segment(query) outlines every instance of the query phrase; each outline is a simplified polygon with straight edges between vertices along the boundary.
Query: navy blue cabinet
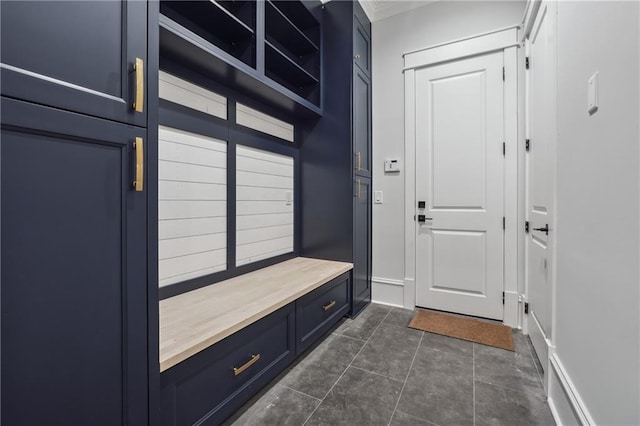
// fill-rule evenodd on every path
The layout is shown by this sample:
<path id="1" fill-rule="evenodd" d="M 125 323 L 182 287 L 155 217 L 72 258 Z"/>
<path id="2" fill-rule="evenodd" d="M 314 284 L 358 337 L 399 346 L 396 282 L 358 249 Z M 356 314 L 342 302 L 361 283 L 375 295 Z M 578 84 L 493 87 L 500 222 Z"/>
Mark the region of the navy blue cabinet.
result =
<path id="1" fill-rule="evenodd" d="M 20 1 L 0 3 L 1 137 L 0 141 L 1 295 L 1 423 L 9 425 L 148 425 L 154 416 L 149 401 L 153 370 L 149 366 L 149 357 L 158 359 L 152 332 L 157 331 L 157 295 L 148 288 L 148 259 L 153 257 L 155 239 L 148 239 L 148 193 L 149 155 L 147 124 L 153 113 L 148 114 L 148 9 L 156 6 L 143 1 Z"/>
<path id="2" fill-rule="evenodd" d="M 0 6 L 0 29 L 1 95 L 121 122 L 146 126 L 146 102 L 143 82 L 146 78 L 147 48 L 147 3 L 143 1 L 3 1 Z"/>
<path id="3" fill-rule="evenodd" d="M 146 139 L 145 129 L 2 97 L 1 104 L 0 180 L 1 184 L 1 360 L 2 368 L 1 387 L 2 409 L 0 423 L 8 425 L 141 425 L 148 423 L 147 384 L 146 194 L 133 189 L 136 138 Z"/>
<path id="4" fill-rule="evenodd" d="M 161 378 L 161 399 L 163 424 L 168 426 L 197 425 L 218 425 L 238 409 L 288 365 L 295 357 L 295 302 L 284 307 L 248 326 L 210 347 L 162 373 Z"/>
<path id="5" fill-rule="evenodd" d="M 296 301 L 297 354 L 301 354 L 306 349 L 316 340 L 327 331 L 341 318 L 347 314 L 350 309 L 350 273 L 346 273 L 315 290 Z"/>
<path id="6" fill-rule="evenodd" d="M 371 261 L 372 257 L 371 224 L 372 211 L 371 200 L 371 180 L 367 178 L 362 178 L 358 177 L 355 182 L 356 190 L 356 196 L 354 200 L 354 258 L 352 304 L 352 316 L 358 313 L 371 301 L 371 274 L 372 266 Z"/>
<path id="7" fill-rule="evenodd" d="M 323 18 L 323 45 L 326 52 L 331 52 L 323 59 L 323 118 L 309 122 L 302 128 L 301 161 L 302 210 L 301 255 L 354 263 L 350 315 L 357 315 L 371 299 L 371 172 L 372 166 L 371 141 L 371 58 L 370 23 L 357 1 L 333 1 L 325 4 Z"/>

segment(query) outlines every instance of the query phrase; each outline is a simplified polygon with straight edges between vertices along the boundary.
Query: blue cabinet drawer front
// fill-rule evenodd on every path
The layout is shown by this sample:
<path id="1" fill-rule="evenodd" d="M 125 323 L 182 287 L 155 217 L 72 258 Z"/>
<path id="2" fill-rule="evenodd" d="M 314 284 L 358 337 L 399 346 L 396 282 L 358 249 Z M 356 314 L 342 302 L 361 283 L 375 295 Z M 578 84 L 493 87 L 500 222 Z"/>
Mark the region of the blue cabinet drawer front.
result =
<path id="1" fill-rule="evenodd" d="M 324 333 L 342 317 L 349 311 L 350 273 L 346 273 L 342 275 L 299 299 L 296 304 L 297 347 L 295 351 L 299 354 Z"/>
<path id="2" fill-rule="evenodd" d="M 295 358 L 293 321 L 294 303 L 275 312 L 172 368 L 162 374 L 163 400 L 163 413 L 164 423 L 169 425 L 218 424 L 231 414 Z"/>

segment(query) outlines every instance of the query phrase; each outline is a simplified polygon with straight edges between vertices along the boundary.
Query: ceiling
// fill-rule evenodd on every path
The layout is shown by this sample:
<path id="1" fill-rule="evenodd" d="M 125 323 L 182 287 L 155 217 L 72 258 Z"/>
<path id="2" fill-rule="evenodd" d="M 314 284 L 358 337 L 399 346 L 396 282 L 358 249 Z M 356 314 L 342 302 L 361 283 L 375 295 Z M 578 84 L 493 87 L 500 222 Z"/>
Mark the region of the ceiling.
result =
<path id="1" fill-rule="evenodd" d="M 378 21 L 389 17 L 398 14 L 424 6 L 428 4 L 433 3 L 438 0 L 359 0 L 359 1 L 369 18 L 372 22 Z"/>

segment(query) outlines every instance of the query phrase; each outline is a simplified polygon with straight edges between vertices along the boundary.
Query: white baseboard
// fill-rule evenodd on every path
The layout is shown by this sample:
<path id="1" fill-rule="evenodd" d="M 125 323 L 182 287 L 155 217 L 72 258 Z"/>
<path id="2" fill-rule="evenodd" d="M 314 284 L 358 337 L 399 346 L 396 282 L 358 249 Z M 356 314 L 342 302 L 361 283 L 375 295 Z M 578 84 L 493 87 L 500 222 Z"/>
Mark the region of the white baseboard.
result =
<path id="1" fill-rule="evenodd" d="M 560 425 L 595 425 L 595 423 L 582 399 L 556 353 L 551 353 L 549 361 L 550 368 L 549 381 L 549 404 L 556 423 Z"/>
<path id="2" fill-rule="evenodd" d="M 372 277 L 372 301 L 376 303 L 397 307 L 404 307 L 404 295 L 405 289 L 403 280 L 398 280 L 378 277 Z"/>

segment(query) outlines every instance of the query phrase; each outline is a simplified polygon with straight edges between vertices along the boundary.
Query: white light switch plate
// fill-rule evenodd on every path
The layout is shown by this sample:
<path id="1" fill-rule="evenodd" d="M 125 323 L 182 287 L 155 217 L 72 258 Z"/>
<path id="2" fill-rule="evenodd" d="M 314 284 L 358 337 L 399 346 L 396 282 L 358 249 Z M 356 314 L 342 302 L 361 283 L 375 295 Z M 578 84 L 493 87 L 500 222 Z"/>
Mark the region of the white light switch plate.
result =
<path id="1" fill-rule="evenodd" d="M 377 204 L 383 204 L 383 192 L 381 191 L 375 191 L 374 194 L 374 203 Z"/>
<path id="2" fill-rule="evenodd" d="M 599 85 L 599 74 L 600 73 L 596 72 L 589 78 L 588 83 L 588 112 L 591 116 L 598 110 L 599 96 L 598 97 Z"/>

